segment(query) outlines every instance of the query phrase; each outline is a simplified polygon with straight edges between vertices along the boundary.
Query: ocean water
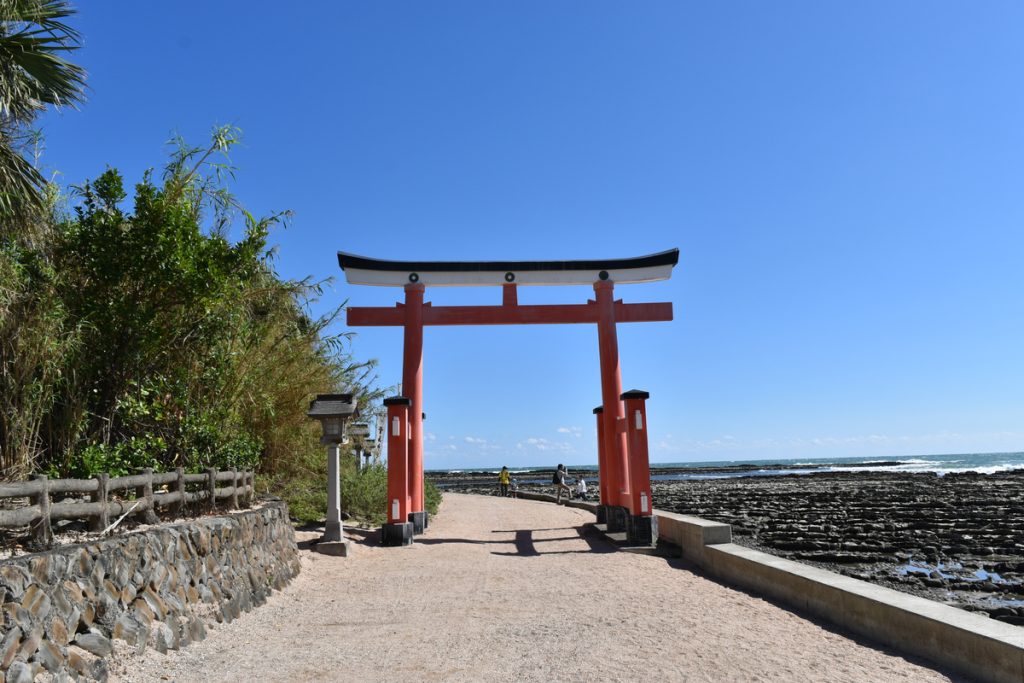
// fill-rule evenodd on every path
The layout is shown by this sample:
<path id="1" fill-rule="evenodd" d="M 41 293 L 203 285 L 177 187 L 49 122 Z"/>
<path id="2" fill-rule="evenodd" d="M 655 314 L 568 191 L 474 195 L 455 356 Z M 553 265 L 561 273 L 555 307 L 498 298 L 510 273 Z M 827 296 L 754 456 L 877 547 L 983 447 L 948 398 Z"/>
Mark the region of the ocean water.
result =
<path id="1" fill-rule="evenodd" d="M 1024 468 L 1024 452 L 1006 453 L 901 456 L 862 458 L 814 459 L 793 459 L 684 463 L 660 463 L 652 466 L 652 479 L 663 480 L 705 478 L 724 478 L 748 476 L 780 476 L 794 474 L 808 474 L 814 472 L 846 472 L 865 471 L 919 473 L 934 473 L 940 476 L 951 473 L 970 472 L 990 474 Z M 656 470 L 669 468 L 696 469 L 719 467 L 736 468 L 728 472 L 705 472 L 688 475 L 684 472 L 677 474 L 656 474 Z"/>
<path id="2" fill-rule="evenodd" d="M 813 472 L 844 472 L 864 471 L 920 473 L 930 472 L 942 476 L 949 473 L 970 472 L 989 474 L 1024 468 L 1024 452 L 1003 453 L 899 456 L 863 458 L 810 459 L 804 458 L 786 459 L 651 463 L 651 480 L 658 481 L 715 479 L 758 476 L 763 477 L 809 474 Z M 510 468 L 511 472 L 522 480 L 531 480 L 537 472 L 553 471 L 554 465 Z M 567 465 L 571 477 L 577 473 L 591 473 L 591 477 L 596 476 L 597 464 Z M 460 471 L 491 472 L 491 468 L 468 468 Z M 496 475 L 500 468 L 492 468 Z M 448 470 L 453 473 L 461 470 Z"/>

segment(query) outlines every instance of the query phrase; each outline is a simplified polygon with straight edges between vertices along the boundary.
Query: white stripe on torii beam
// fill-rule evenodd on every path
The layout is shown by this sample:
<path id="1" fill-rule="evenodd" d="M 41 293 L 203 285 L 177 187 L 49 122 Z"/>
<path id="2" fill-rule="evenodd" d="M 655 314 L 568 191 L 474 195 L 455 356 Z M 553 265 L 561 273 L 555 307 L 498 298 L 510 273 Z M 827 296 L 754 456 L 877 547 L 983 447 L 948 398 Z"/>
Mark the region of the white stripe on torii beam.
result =
<path id="1" fill-rule="evenodd" d="M 513 283 L 517 285 L 590 285 L 600 280 L 600 271 L 565 270 L 553 271 L 447 271 L 431 271 L 415 272 L 370 270 L 348 267 L 344 271 L 347 282 L 351 284 L 383 286 L 403 286 L 414 283 L 409 277 L 415 274 L 415 281 L 427 287 L 460 286 L 496 286 Z M 672 265 L 657 266 L 604 271 L 608 279 L 617 284 L 651 282 L 669 279 L 672 271 Z M 515 277 L 511 282 L 505 279 L 507 272 L 512 272 Z"/>

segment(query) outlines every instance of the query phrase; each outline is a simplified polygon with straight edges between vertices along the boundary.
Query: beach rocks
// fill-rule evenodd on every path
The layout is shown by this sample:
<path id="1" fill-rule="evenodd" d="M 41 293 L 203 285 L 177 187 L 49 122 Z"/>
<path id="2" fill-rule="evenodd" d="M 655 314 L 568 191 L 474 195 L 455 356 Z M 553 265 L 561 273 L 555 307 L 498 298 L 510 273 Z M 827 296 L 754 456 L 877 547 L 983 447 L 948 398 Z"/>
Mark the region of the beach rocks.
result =
<path id="1" fill-rule="evenodd" d="M 115 638 L 142 650 L 149 646 L 163 652 L 206 638 L 204 619 L 225 615 L 230 620 L 264 602 L 270 591 L 285 586 L 299 570 L 297 549 L 285 506 L 276 502 L 265 507 L 228 516 L 199 519 L 180 524 L 157 527 L 88 544 L 70 546 L 0 562 L 0 592 L 3 629 L 0 633 L 0 667 L 4 680 L 31 680 L 41 672 L 49 672 L 55 680 L 105 680 L 109 672 L 103 659 L 112 653 Z"/>

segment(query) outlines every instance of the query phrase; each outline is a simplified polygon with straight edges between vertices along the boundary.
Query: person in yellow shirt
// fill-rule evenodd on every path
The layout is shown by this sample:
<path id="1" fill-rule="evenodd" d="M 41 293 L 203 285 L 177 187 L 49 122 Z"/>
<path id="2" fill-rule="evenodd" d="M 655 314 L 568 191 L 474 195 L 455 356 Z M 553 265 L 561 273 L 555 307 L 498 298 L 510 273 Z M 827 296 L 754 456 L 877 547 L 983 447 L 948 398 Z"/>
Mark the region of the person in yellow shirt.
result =
<path id="1" fill-rule="evenodd" d="M 500 495 L 504 497 L 508 497 L 508 492 L 510 480 L 510 472 L 504 465 L 499 474 Z"/>

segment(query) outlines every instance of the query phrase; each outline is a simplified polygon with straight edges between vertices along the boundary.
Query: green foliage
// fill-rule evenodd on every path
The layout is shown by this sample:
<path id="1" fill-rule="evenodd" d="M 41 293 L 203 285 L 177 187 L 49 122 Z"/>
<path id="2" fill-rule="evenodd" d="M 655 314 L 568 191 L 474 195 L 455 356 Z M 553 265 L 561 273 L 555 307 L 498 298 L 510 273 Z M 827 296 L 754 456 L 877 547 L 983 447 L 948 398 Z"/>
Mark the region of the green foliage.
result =
<path id="1" fill-rule="evenodd" d="M 353 467 L 345 472 L 341 481 L 341 495 L 344 509 L 351 515 L 362 523 L 372 526 L 378 526 L 386 522 L 387 506 L 387 469 L 377 464 L 357 470 Z"/>
<path id="2" fill-rule="evenodd" d="M 182 466 L 188 471 L 197 472 L 209 467 L 220 469 L 255 469 L 259 468 L 263 447 L 262 439 L 257 435 L 247 432 L 241 427 L 226 433 L 221 426 L 206 414 L 191 413 L 182 421 L 178 447 L 185 456 Z"/>
<path id="3" fill-rule="evenodd" d="M 150 467 L 155 469 L 159 468 L 159 454 L 167 447 L 162 438 L 147 435 L 142 437 L 131 437 L 126 441 L 112 445 L 96 444 L 84 447 L 67 474 L 72 477 L 81 478 L 91 477 L 98 473 L 108 473 L 112 476 L 124 476 L 135 472 L 142 468 Z M 51 467 L 50 471 L 53 476 L 59 476 L 64 473 Z"/>
<path id="4" fill-rule="evenodd" d="M 424 481 L 424 506 L 426 511 L 431 515 L 436 515 L 442 500 L 442 493 L 430 480 Z"/>

